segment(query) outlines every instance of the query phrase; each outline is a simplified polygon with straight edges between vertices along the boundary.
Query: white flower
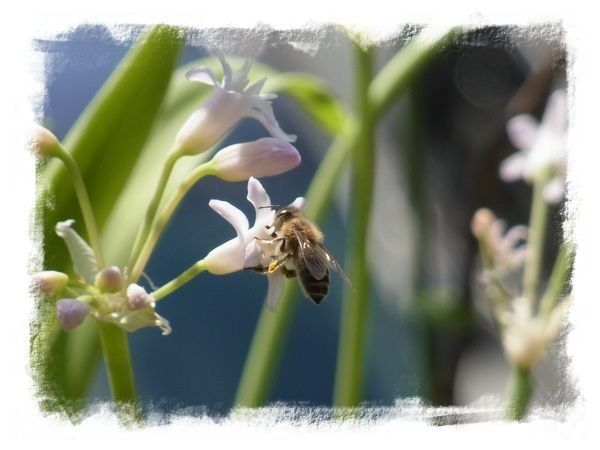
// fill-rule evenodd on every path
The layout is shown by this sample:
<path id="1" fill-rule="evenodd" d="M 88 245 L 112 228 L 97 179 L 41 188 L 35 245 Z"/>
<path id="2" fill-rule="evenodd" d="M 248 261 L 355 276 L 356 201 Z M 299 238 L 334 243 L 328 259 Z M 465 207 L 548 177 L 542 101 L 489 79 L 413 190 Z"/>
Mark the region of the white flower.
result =
<path id="1" fill-rule="evenodd" d="M 256 239 L 271 240 L 271 232 L 266 228 L 272 225 L 274 213 L 270 208 L 263 208 L 271 205 L 270 198 L 259 181 L 253 177 L 248 180 L 248 194 L 247 198 L 254 207 L 256 216 L 254 224 L 250 229 L 248 220 L 244 214 L 236 207 L 225 201 L 213 200 L 209 202 L 210 207 L 228 221 L 236 231 L 237 236 L 212 250 L 204 259 L 208 271 L 214 274 L 221 275 L 260 265 L 267 267 L 276 251 L 272 244 L 261 242 Z M 271 310 L 275 310 L 283 288 L 284 275 L 279 272 L 267 275 L 269 285 L 266 303 Z M 297 198 L 292 205 L 299 207 L 304 206 L 304 198 Z"/>
<path id="2" fill-rule="evenodd" d="M 510 119 L 507 124 L 507 130 L 510 140 L 520 151 L 512 155 L 502 162 L 500 166 L 500 176 L 505 181 L 515 181 L 521 179 L 531 182 L 540 174 L 550 169 L 552 175 L 545 187 L 543 194 L 546 201 L 553 203 L 559 202 L 564 193 L 566 170 L 567 118 L 567 104 L 565 92 L 558 89 L 549 98 L 542 120 L 539 124 L 531 115 L 523 114 Z"/>
<path id="3" fill-rule="evenodd" d="M 545 356 L 548 345 L 559 332 L 565 319 L 567 310 L 570 305 L 571 300 L 564 300 L 553 309 L 548 318 L 533 314 L 531 304 L 526 297 L 517 297 L 511 301 L 511 310 L 501 312 L 497 318 L 502 327 L 502 342 L 507 359 L 522 368 L 531 368 L 541 361 Z"/>
<path id="4" fill-rule="evenodd" d="M 501 275 L 511 270 L 519 268 L 525 260 L 527 248 L 523 243 L 527 237 L 528 229 L 526 226 L 515 226 L 506 231 L 506 224 L 504 221 L 497 219 L 493 212 L 485 208 L 481 208 L 474 215 L 471 226 L 473 233 L 480 243 L 486 256 L 488 257 L 493 269 Z"/>
<path id="5" fill-rule="evenodd" d="M 277 175 L 289 171 L 300 164 L 301 158 L 296 148 L 286 141 L 278 138 L 263 138 L 255 141 L 231 145 L 217 152 L 210 163 L 215 176 L 227 181 L 233 182 L 246 180 L 253 176 L 258 178 Z"/>
<path id="6" fill-rule="evenodd" d="M 243 118 L 253 118 L 259 121 L 272 136 L 291 142 L 295 141 L 295 136 L 288 135 L 281 130 L 273 112 L 270 101 L 277 96 L 273 94 L 259 94 L 266 78 L 260 80 L 248 87 L 248 74 L 250 66 L 248 60 L 239 71 L 234 73 L 221 52 L 216 52 L 223 68 L 224 77 L 221 83 L 217 82 L 216 77 L 211 69 L 204 67 L 191 69 L 186 75 L 189 80 L 214 86 L 214 91 L 201 107 L 190 116 L 178 133 L 175 140 L 175 148 L 184 150 L 187 154 L 198 154 L 211 148 L 231 129 Z"/>

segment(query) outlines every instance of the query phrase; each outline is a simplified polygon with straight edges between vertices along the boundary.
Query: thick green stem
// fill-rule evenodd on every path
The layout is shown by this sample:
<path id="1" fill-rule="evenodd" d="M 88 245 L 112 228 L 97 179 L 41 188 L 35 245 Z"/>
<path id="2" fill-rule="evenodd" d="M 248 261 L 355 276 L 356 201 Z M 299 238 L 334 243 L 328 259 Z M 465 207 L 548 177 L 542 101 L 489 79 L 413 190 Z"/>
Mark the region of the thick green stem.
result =
<path id="1" fill-rule="evenodd" d="M 169 282 L 165 284 L 150 294 L 157 301 L 165 297 L 178 289 L 202 272 L 206 270 L 205 262 L 201 260 L 194 264 L 189 268 L 177 277 Z"/>
<path id="2" fill-rule="evenodd" d="M 103 355 L 109 380 L 111 392 L 114 401 L 117 406 L 118 412 L 124 415 L 123 419 L 132 420 L 138 422 L 142 419 L 138 407 L 133 368 L 131 362 L 127 337 L 127 333 L 123 330 L 114 325 L 97 321 L 100 334 Z"/>
<path id="3" fill-rule="evenodd" d="M 165 163 L 156 189 L 152 199 L 149 205 L 143 222 L 137 235 L 129 260 L 129 267 L 133 266 L 140 253 L 142 245 L 146 240 L 152 224 L 154 222 L 155 216 L 167 184 L 171 173 L 176 163 L 181 156 L 183 156 L 183 152 L 170 152 L 168 157 Z"/>
<path id="4" fill-rule="evenodd" d="M 510 383 L 509 400 L 506 413 L 506 420 L 521 421 L 525 417 L 531 397 L 533 391 L 533 387 L 530 369 L 518 367 L 513 367 Z"/>
<path id="5" fill-rule="evenodd" d="M 375 150 L 375 123 L 368 97 L 368 89 L 373 73 L 373 48 L 364 49 L 356 45 L 357 63 L 357 79 L 356 83 L 360 129 L 360 136 L 352 151 L 352 185 L 351 232 L 349 236 L 348 259 L 351 278 L 355 287 L 354 290 L 348 290 L 343 303 L 333 404 L 339 407 L 356 407 L 361 402 L 364 373 L 365 337 L 367 320 L 369 288 L 367 245 L 374 180 Z"/>
<path id="6" fill-rule="evenodd" d="M 84 183 L 83 178 L 75 161 L 69 152 L 67 152 L 62 146 L 58 145 L 53 149 L 53 154 L 60 159 L 65 165 L 70 176 L 79 202 L 90 243 L 93 249 L 97 264 L 101 268 L 105 266 L 104 258 L 101 249 L 98 231 L 95 218 L 87 190 Z"/>
<path id="7" fill-rule="evenodd" d="M 533 193 L 529 229 L 527 257 L 524 270 L 523 283 L 523 292 L 526 298 L 530 300 L 532 307 L 535 303 L 537 298 L 540 275 L 542 263 L 543 250 L 548 212 L 548 205 L 543 197 L 543 189 L 546 182 L 546 176 L 541 175 L 536 178 L 533 187 Z"/>
<path id="8" fill-rule="evenodd" d="M 194 171 L 189 174 L 167 201 L 161 213 L 154 223 L 150 232 L 140 251 L 137 259 L 133 266 L 130 276 L 130 281 L 135 282 L 141 276 L 153 250 L 159 239 L 166 225 L 181 202 L 189 190 L 203 177 L 212 174 L 212 168 L 210 162 L 198 166 Z"/>
<path id="9" fill-rule="evenodd" d="M 292 319 L 295 305 L 294 298 L 298 292 L 297 283 L 288 282 L 276 313 L 263 307 L 241 377 L 235 401 L 236 406 L 261 406 L 267 401 L 271 385 L 278 367 L 285 340 L 285 334 Z M 353 118 L 346 117 L 344 130 L 335 137 L 312 181 L 306 194 L 307 204 L 305 212 L 306 217 L 319 224 L 324 219 L 340 174 L 350 152 L 356 145 L 360 133 Z M 385 77 L 375 77 L 379 87 L 368 92 L 377 117 L 384 113 L 391 100 L 386 97 L 397 95 L 410 84 L 420 69 L 428 63 L 438 51 L 442 43 L 448 41 L 449 37 L 455 33 L 456 29 L 452 29 L 445 35 L 440 36 L 437 40 L 420 41 L 410 48 L 414 55 L 410 58 L 393 57 L 394 67 L 386 71 Z"/>

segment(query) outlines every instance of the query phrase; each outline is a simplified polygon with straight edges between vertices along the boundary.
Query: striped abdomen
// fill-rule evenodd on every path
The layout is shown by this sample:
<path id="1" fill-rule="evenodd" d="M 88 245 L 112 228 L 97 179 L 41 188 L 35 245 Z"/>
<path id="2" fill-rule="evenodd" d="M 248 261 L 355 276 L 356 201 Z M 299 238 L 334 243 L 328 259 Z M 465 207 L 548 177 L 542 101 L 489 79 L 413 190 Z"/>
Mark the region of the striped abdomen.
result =
<path id="1" fill-rule="evenodd" d="M 301 267 L 297 267 L 297 275 L 305 294 L 317 304 L 318 304 L 327 296 L 329 289 L 329 269 L 323 278 L 319 280 L 315 278 L 303 263 Z"/>

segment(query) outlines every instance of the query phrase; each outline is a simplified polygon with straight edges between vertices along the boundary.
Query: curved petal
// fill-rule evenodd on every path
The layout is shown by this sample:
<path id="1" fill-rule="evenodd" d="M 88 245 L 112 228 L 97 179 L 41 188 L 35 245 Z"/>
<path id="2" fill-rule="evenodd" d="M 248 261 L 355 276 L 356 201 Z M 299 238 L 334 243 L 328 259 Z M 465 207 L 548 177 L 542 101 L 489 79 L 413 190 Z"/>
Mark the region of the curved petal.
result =
<path id="1" fill-rule="evenodd" d="M 538 136 L 539 129 L 539 125 L 532 115 L 523 114 L 511 118 L 507 123 L 507 133 L 510 140 L 516 148 L 523 150 L 528 150 L 532 148 Z"/>
<path id="2" fill-rule="evenodd" d="M 236 232 L 238 237 L 243 237 L 249 227 L 249 223 L 244 213 L 237 208 L 226 201 L 216 200 L 209 200 L 209 206 L 232 225 Z"/>
<path id="3" fill-rule="evenodd" d="M 291 206 L 297 208 L 301 211 L 303 210 L 306 204 L 306 199 L 303 197 L 298 197 L 288 206 Z"/>
<path id="4" fill-rule="evenodd" d="M 252 239 L 247 246 L 245 250 L 244 268 L 253 268 L 261 264 L 263 257 L 263 249 L 255 239 Z"/>
<path id="5" fill-rule="evenodd" d="M 190 81 L 194 81 L 213 86 L 218 86 L 219 84 L 214 73 L 210 68 L 204 67 L 198 67 L 189 70 L 186 74 L 186 78 Z"/>
<path id="6" fill-rule="evenodd" d="M 220 50 L 215 48 L 213 51 L 219 60 L 223 68 L 224 76 L 222 85 L 226 90 L 230 90 L 231 83 L 233 74 L 231 67 L 226 60 L 224 53 Z"/>
<path id="7" fill-rule="evenodd" d="M 249 81 L 248 74 L 251 64 L 249 60 L 246 60 L 242 68 L 232 74 L 230 89 L 238 92 L 242 92 L 247 85 Z"/>
<path id="8" fill-rule="evenodd" d="M 251 85 L 243 92 L 247 95 L 255 95 L 259 94 L 260 91 L 264 85 L 267 79 L 268 78 L 264 77 Z M 266 98 L 264 97 L 266 96 L 270 97 L 268 99 L 276 98 L 278 96 L 275 94 L 264 94 L 262 98 Z"/>
<path id="9" fill-rule="evenodd" d="M 271 205 L 271 201 L 269 196 L 264 188 L 257 178 L 251 177 L 248 181 L 248 189 L 247 200 L 255 207 L 255 224 L 264 223 L 269 220 L 272 213 L 270 209 L 265 207 Z"/>
<path id="10" fill-rule="evenodd" d="M 259 121 L 272 136 L 292 142 L 296 141 L 296 136 L 286 134 L 280 127 L 276 119 L 271 104 L 267 101 L 257 96 L 251 97 L 251 108 L 247 113 L 248 117 L 251 117 Z"/>
<path id="11" fill-rule="evenodd" d="M 275 312 L 282 294 L 284 285 L 284 278 L 283 274 L 277 272 L 273 274 L 267 275 L 268 281 L 268 291 L 266 301 L 267 306 L 270 311 Z"/>

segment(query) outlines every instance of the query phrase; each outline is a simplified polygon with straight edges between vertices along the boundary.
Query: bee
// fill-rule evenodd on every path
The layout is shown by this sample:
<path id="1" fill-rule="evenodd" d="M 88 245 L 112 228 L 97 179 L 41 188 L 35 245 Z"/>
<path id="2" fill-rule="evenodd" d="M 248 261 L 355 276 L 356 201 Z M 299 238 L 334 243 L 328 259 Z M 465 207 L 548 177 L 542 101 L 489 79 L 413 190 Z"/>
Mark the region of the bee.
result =
<path id="1" fill-rule="evenodd" d="M 351 287 L 351 283 L 341 267 L 324 245 L 324 236 L 317 226 L 303 216 L 299 208 L 290 205 L 284 207 L 272 205 L 267 207 L 276 208 L 273 223 L 265 227 L 269 230 L 273 230 L 271 235 L 272 239 L 264 239 L 254 238 L 259 241 L 275 245 L 276 252 L 271 263 L 267 267 L 259 266 L 247 268 L 265 274 L 270 274 L 280 271 L 288 278 L 297 277 L 305 297 L 310 299 L 319 305 L 329 292 L 330 276 L 330 269 L 337 271 L 345 282 Z M 293 262 L 293 269 L 287 266 L 289 262 Z"/>

